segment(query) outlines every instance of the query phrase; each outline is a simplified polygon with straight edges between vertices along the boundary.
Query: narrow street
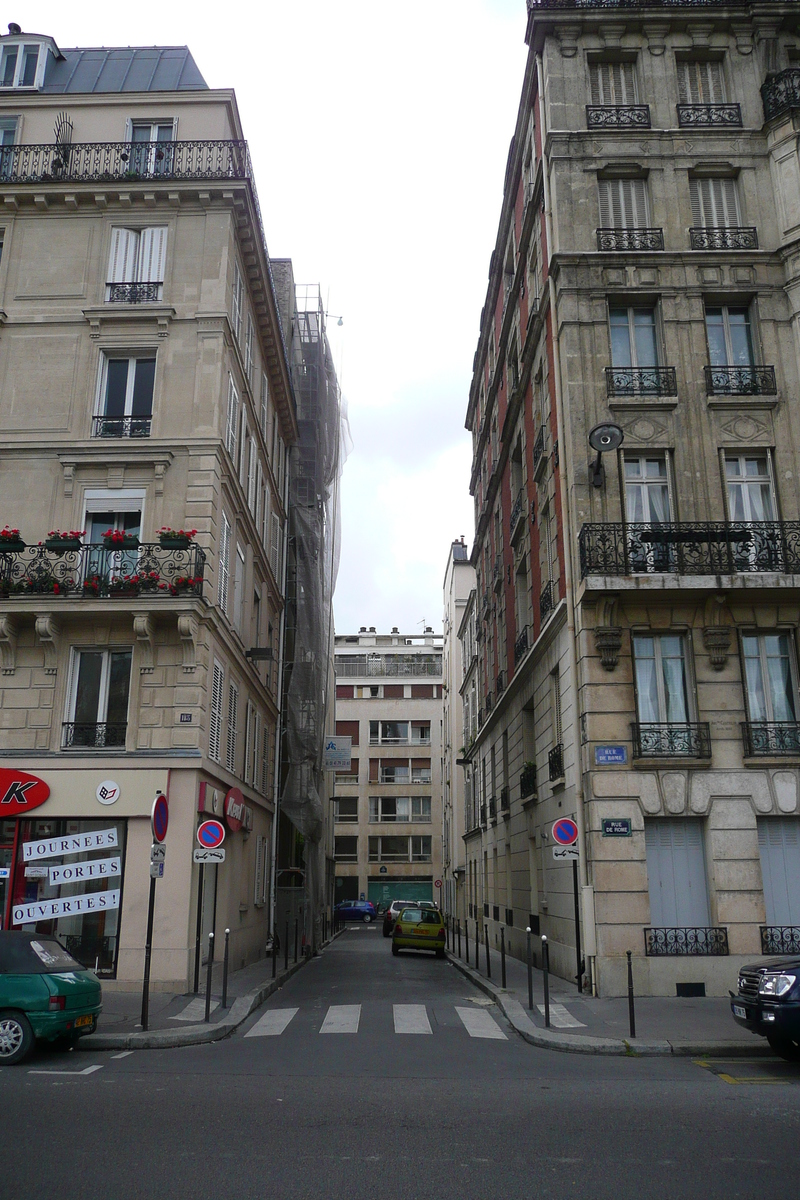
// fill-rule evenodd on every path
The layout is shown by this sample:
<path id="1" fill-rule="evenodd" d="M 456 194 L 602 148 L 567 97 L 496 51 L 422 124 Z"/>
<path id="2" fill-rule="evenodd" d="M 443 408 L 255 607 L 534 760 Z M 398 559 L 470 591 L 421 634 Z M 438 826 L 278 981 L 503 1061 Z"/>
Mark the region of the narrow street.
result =
<path id="1" fill-rule="evenodd" d="M 99 1193 L 121 1200 L 169 1196 L 246 1200 L 272 1193 L 286 1200 L 323 1196 L 327 1200 L 415 1200 L 439 1194 L 475 1200 L 545 1197 L 751 1197 L 784 1184 L 796 1159 L 800 1122 L 800 1068 L 770 1059 L 724 1062 L 570 1055 L 535 1049 L 517 1038 L 500 1013 L 448 963 L 410 952 L 395 958 L 375 925 L 349 929 L 323 955 L 299 972 L 227 1041 L 191 1048 L 118 1054 L 38 1052 L 28 1063 L 0 1075 L 3 1110 L 8 1116 L 0 1144 L 3 1178 L 15 1181 L 13 1190 L 51 1191 L 68 1200 Z M 41 1128 L 49 1128 L 48 1154 L 41 1153 Z M 0 1183 L 0 1198 L 13 1194 Z"/>

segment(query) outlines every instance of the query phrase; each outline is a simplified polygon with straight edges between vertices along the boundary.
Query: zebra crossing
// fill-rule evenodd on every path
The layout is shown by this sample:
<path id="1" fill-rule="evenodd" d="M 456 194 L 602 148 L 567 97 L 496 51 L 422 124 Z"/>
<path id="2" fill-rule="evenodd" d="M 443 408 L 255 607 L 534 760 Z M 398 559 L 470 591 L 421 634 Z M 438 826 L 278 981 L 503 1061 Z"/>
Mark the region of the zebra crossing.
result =
<path id="1" fill-rule="evenodd" d="M 508 1041 L 507 1037 L 491 1013 L 484 1007 L 463 1006 L 453 1005 L 453 1009 L 459 1020 L 460 1026 L 471 1038 Z M 392 1009 L 393 1032 L 398 1035 L 433 1035 L 433 1029 L 426 1004 L 393 1004 Z M 319 1035 L 335 1035 L 358 1034 L 361 1024 L 362 1008 L 360 1004 L 329 1006 L 317 1031 Z M 268 1009 L 243 1036 L 247 1038 L 280 1036 L 288 1030 L 300 1011 L 298 1007 Z"/>

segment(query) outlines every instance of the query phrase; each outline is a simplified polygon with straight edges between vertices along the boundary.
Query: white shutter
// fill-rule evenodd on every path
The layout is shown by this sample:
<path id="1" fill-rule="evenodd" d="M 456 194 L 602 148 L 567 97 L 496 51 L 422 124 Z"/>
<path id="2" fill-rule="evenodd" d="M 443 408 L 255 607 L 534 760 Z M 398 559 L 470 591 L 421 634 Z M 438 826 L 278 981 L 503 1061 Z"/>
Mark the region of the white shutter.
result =
<path id="1" fill-rule="evenodd" d="M 243 615 L 245 562 L 245 553 L 242 547 L 237 542 L 236 549 L 235 576 L 234 581 L 234 623 L 237 630 L 242 631 Z"/>
<path id="2" fill-rule="evenodd" d="M 238 411 L 239 399 L 232 375 L 229 375 L 229 386 L 226 431 L 226 447 L 231 457 L 235 461 L 238 426 Z"/>
<path id="3" fill-rule="evenodd" d="M 257 521 L 257 466 L 256 462 L 257 450 L 255 439 L 250 439 L 249 449 L 247 483 L 248 506 Z"/>
<path id="4" fill-rule="evenodd" d="M 260 415 L 261 431 L 268 446 L 268 419 L 269 397 L 269 388 L 267 374 L 262 372 L 260 407 Z"/>
<path id="5" fill-rule="evenodd" d="M 119 227 L 112 229 L 111 247 L 107 283 L 126 282 L 133 282 L 136 278 L 137 255 L 139 244 L 139 235 L 137 231 Z"/>
<path id="6" fill-rule="evenodd" d="M 261 777 L 261 791 L 265 796 L 269 796 L 269 767 L 270 735 L 270 727 L 265 724 L 262 731 Z"/>
<path id="7" fill-rule="evenodd" d="M 645 837 L 652 927 L 708 927 L 710 923 L 701 821 L 693 819 L 645 820 Z"/>
<path id="8" fill-rule="evenodd" d="M 241 433 L 240 442 L 238 472 L 242 486 L 246 489 L 246 479 L 247 455 L 249 439 L 245 405 L 243 403 L 242 410 Z"/>
<path id="9" fill-rule="evenodd" d="M 243 775 L 244 780 L 247 784 L 251 782 L 251 776 L 250 769 L 253 729 L 254 709 L 249 699 L 246 706 L 245 750 L 245 757 Z"/>
<path id="10" fill-rule="evenodd" d="M 258 711 L 254 709 L 252 720 L 252 737 L 249 754 L 250 762 L 250 780 L 254 788 L 260 791 L 259 782 L 259 751 L 260 729 L 260 717 Z"/>
<path id="11" fill-rule="evenodd" d="M 690 191 L 693 223 L 698 227 L 709 228 L 729 228 L 739 226 L 739 221 L 736 182 L 733 178 L 715 178 L 698 179 L 690 178 Z"/>
<path id="12" fill-rule="evenodd" d="M 592 103 L 596 105 L 615 106 L 631 105 L 636 103 L 635 94 L 635 68 L 633 63 L 598 63 L 590 67 Z"/>
<path id="13" fill-rule="evenodd" d="M 271 492 L 269 488 L 265 488 L 264 501 L 262 520 L 262 540 L 265 550 L 269 553 L 270 541 L 271 517 Z"/>
<path id="14" fill-rule="evenodd" d="M 759 819 L 757 823 L 767 924 L 775 926 L 800 925 L 800 822 L 796 817 L 782 818 L 769 817 Z"/>
<path id="15" fill-rule="evenodd" d="M 681 104 L 704 105 L 722 103 L 724 99 L 724 82 L 721 62 L 716 60 L 694 61 L 679 62 L 679 94 Z"/>
<path id="16" fill-rule="evenodd" d="M 226 755 L 226 767 L 231 773 L 235 773 L 236 759 L 237 724 L 238 702 L 238 690 L 232 682 L 229 686 Z"/>
<path id="17" fill-rule="evenodd" d="M 280 585 L 280 519 L 278 514 L 272 513 L 272 527 L 271 548 L 270 552 L 273 571 L 276 580 Z"/>
<path id="18" fill-rule="evenodd" d="M 218 662 L 214 661 L 213 666 L 212 683 L 209 713 L 209 757 L 216 762 L 220 762 L 220 739 L 222 720 L 222 714 L 224 679 L 224 671 Z"/>
<path id="19" fill-rule="evenodd" d="M 153 227 L 143 229 L 140 234 L 137 274 L 137 280 L 144 282 L 163 282 L 164 276 L 167 236 L 167 227 Z"/>
<path id="20" fill-rule="evenodd" d="M 242 323 L 242 313 L 243 289 L 241 272 L 238 264 L 235 260 L 234 265 L 234 273 L 232 293 L 232 325 L 237 339 L 241 339 Z"/>
<path id="21" fill-rule="evenodd" d="M 256 492 L 255 499 L 255 506 L 253 510 L 253 514 L 256 528 L 260 530 L 260 524 L 262 508 L 261 507 L 264 488 L 264 481 L 262 465 L 259 457 L 256 470 L 256 481 L 255 488 Z"/>
<path id="22" fill-rule="evenodd" d="M 231 523 L 223 511 L 221 517 L 220 543 L 218 575 L 218 605 L 227 615 L 229 594 L 229 564 L 231 533 Z"/>
<path id="23" fill-rule="evenodd" d="M 248 311 L 247 320 L 246 345 L 245 348 L 245 365 L 248 378 L 252 388 L 253 349 L 254 339 L 254 328 L 252 318 Z"/>
<path id="24" fill-rule="evenodd" d="M 648 223 L 647 192 L 646 181 L 642 179 L 598 180 L 599 192 L 601 228 L 645 228 Z"/>

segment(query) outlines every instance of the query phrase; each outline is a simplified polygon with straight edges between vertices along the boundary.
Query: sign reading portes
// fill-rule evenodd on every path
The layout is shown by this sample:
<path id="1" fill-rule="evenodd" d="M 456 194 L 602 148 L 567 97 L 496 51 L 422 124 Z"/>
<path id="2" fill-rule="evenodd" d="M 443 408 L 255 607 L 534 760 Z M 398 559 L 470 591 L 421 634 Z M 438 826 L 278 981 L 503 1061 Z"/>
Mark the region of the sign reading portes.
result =
<path id="1" fill-rule="evenodd" d="M 50 795 L 50 789 L 47 783 L 35 776 L 14 768 L 0 768 L 0 819 L 6 818 L 26 813 L 44 803 Z"/>

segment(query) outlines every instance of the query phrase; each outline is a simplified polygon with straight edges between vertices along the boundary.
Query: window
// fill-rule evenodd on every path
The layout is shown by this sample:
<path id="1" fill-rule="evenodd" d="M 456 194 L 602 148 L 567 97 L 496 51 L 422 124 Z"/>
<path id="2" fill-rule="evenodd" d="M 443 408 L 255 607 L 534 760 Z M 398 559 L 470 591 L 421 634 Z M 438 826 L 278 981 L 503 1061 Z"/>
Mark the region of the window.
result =
<path id="1" fill-rule="evenodd" d="M 771 817 L 757 819 L 759 849 L 761 862 L 767 925 L 782 927 L 800 925 L 800 821 L 795 817 Z M 782 953 L 781 947 L 776 947 L 773 953 Z"/>
<path id="2" fill-rule="evenodd" d="M 693 105 L 710 105 L 723 103 L 725 98 L 722 62 L 718 60 L 685 60 L 677 62 L 680 104 Z"/>
<path id="3" fill-rule="evenodd" d="M 431 738 L 431 727 L 429 722 L 411 721 L 411 739 L 412 743 L 421 744 L 430 744 Z"/>
<path id="4" fill-rule="evenodd" d="M 338 823 L 357 823 L 358 819 L 358 797 L 344 798 L 335 800 L 335 821 Z"/>
<path id="5" fill-rule="evenodd" d="M 220 762 L 220 742 L 221 738 L 224 674 L 222 666 L 215 660 L 213 664 L 212 684 L 209 711 L 209 757 L 212 761 Z"/>
<path id="6" fill-rule="evenodd" d="M 751 722 L 772 724 L 783 722 L 797 722 L 797 690 L 795 657 L 793 644 L 788 633 L 776 634 L 742 635 L 742 645 L 748 717 Z"/>
<path id="7" fill-rule="evenodd" d="M 409 738 L 409 722 L 383 721 L 370 721 L 370 744 L 376 744 L 407 743 Z"/>
<path id="8" fill-rule="evenodd" d="M 224 511 L 221 514 L 218 585 L 218 605 L 227 615 L 228 611 L 229 587 L 229 565 L 231 534 L 231 524 Z"/>
<path id="9" fill-rule="evenodd" d="M 231 316 L 233 328 L 237 340 L 241 338 L 242 326 L 243 294 L 243 282 L 240 268 L 237 261 L 234 261 L 234 274 L 232 292 L 232 305 Z"/>
<path id="10" fill-rule="evenodd" d="M 334 836 L 334 856 L 336 861 L 357 863 L 358 859 L 358 836 Z"/>
<path id="11" fill-rule="evenodd" d="M 67 721 L 64 732 L 64 748 L 125 748 L 132 653 L 130 649 L 112 650 L 76 650 L 73 657 Z"/>
<path id="12" fill-rule="evenodd" d="M 241 634 L 243 623 L 244 593 L 245 559 L 245 552 L 242 546 L 237 541 L 236 550 L 234 586 L 234 626 Z"/>
<path id="13" fill-rule="evenodd" d="M 246 326 L 245 355 L 245 369 L 248 381 L 251 387 L 253 386 L 253 375 L 254 359 L 253 355 L 254 347 L 254 327 L 252 317 L 248 311 Z"/>
<path id="14" fill-rule="evenodd" d="M 259 785 L 258 762 L 259 740 L 259 715 L 253 704 L 248 700 L 246 712 L 245 749 L 244 778 L 246 783 L 251 783 L 256 789 Z"/>
<path id="15" fill-rule="evenodd" d="M 661 724 L 684 723 L 689 721 L 690 701 L 684 650 L 684 639 L 679 635 L 663 635 L 657 636 L 637 635 L 632 638 L 633 643 L 638 721 L 645 724 Z"/>
<path id="16" fill-rule="evenodd" d="M 239 397 L 232 375 L 229 375 L 229 382 L 225 444 L 228 452 L 235 464 L 238 430 L 238 419 Z"/>
<path id="17" fill-rule="evenodd" d="M 111 245 L 106 290 L 106 301 L 127 303 L 160 301 L 162 297 L 167 241 L 167 227 L 155 227 L 139 229 L 117 227 L 112 230 Z"/>
<path id="18" fill-rule="evenodd" d="M 593 105 L 606 106 L 628 106 L 637 104 L 635 64 L 631 62 L 609 62 L 590 64 L 591 101 Z"/>
<path id="19" fill-rule="evenodd" d="M 257 505 L 259 478 L 258 473 L 260 466 L 257 462 L 257 449 L 255 439 L 250 437 L 248 451 L 247 488 L 248 506 L 257 523 Z"/>
<path id="20" fill-rule="evenodd" d="M 412 766 L 411 783 L 418 783 L 427 784 L 431 783 L 431 768 L 429 765 L 424 767 Z"/>
<path id="21" fill-rule="evenodd" d="M 16 116 L 8 118 L 0 118 L 0 179 L 7 179 L 14 174 L 15 167 L 15 152 L 12 148 L 16 140 L 17 120 Z M 2 249 L 2 231 L 0 231 L 0 253 Z"/>
<path id="22" fill-rule="evenodd" d="M 156 359 L 153 352 L 146 352 L 141 356 L 112 357 L 103 355 L 97 414 L 94 423 L 94 435 L 101 437 L 149 437 L 151 427 Z"/>
<path id="23" fill-rule="evenodd" d="M 261 384 L 260 415 L 261 430 L 268 448 L 269 446 L 268 432 L 269 420 L 269 387 L 267 374 L 262 372 Z"/>
<path id="24" fill-rule="evenodd" d="M 611 307 L 610 312 L 611 342 L 611 359 L 614 367 L 652 368 L 658 366 L 659 360 L 655 308 L 628 307 L 624 308 Z"/>
<path id="25" fill-rule="evenodd" d="M 31 88 L 42 84 L 46 59 L 46 48 L 37 44 L 10 43 L 4 47 L 0 64 L 0 85 L 4 88 Z M 41 70 L 39 69 L 41 55 Z"/>
<path id="26" fill-rule="evenodd" d="M 739 366 L 750 367 L 754 365 L 755 359 L 749 311 L 748 307 L 715 306 L 706 308 L 706 326 L 710 366 Z"/>
<path id="27" fill-rule="evenodd" d="M 727 177 L 711 178 L 701 178 L 689 177 L 689 183 L 693 225 L 697 227 L 710 228 L 731 228 L 740 226 L 740 216 L 737 193 L 737 187 L 735 179 Z"/>
<path id="28" fill-rule="evenodd" d="M 226 752 L 226 767 L 230 772 L 235 774 L 236 768 L 237 718 L 238 714 L 238 688 L 230 682 L 228 697 L 227 731 Z"/>
<path id="29" fill-rule="evenodd" d="M 141 532 L 141 509 L 135 506 L 136 500 L 123 494 L 119 498 L 120 509 L 100 511 L 98 505 L 110 502 L 105 497 L 99 501 L 87 497 L 84 525 L 87 531 L 87 544 L 91 547 L 86 563 L 87 579 L 95 576 L 112 579 L 136 572 L 139 554 L 135 546 L 129 550 L 108 550 L 103 547 L 103 536 L 109 529 L 121 531 L 137 540 Z M 128 511 L 122 510 L 123 504 Z"/>
<path id="30" fill-rule="evenodd" d="M 409 767 L 407 762 L 399 763 L 384 763 L 380 764 L 380 783 L 407 783 L 410 777 L 409 772 Z"/>
<path id="31" fill-rule="evenodd" d="M 369 861 L 374 862 L 409 862 L 409 837 L 388 837 L 370 837 L 368 841 Z"/>
<path id="32" fill-rule="evenodd" d="M 771 469 L 770 455 L 767 451 L 753 454 L 725 453 L 725 464 L 729 517 L 731 521 L 756 522 L 776 520 L 776 507 Z"/>
<path id="33" fill-rule="evenodd" d="M 649 222 L 647 198 L 647 188 L 645 179 L 598 179 L 600 215 L 600 225 L 605 228 L 646 228 Z"/>
<path id="34" fill-rule="evenodd" d="M 173 165 L 175 128 L 173 120 L 155 122 L 147 121 L 132 121 L 131 126 L 131 143 L 128 170 L 133 173 L 148 175 L 163 175 L 171 173 Z"/>
<path id="35" fill-rule="evenodd" d="M 645 841 L 650 903 L 650 924 L 654 927 L 674 927 L 708 928 L 710 924 L 702 824 L 699 820 L 688 818 L 645 820 Z"/>
<path id="36" fill-rule="evenodd" d="M 626 515 L 628 522 L 635 523 L 657 524 L 671 521 L 671 499 L 666 458 L 662 455 L 652 456 L 638 456 L 626 455 L 624 462 Z"/>
<path id="37" fill-rule="evenodd" d="M 428 836 L 415 836 L 410 838 L 411 844 L 411 862 L 426 862 L 431 860 L 432 837 Z"/>
<path id="38" fill-rule="evenodd" d="M 281 527 L 280 518 L 277 513 L 272 513 L 272 523 L 270 555 L 270 559 L 274 575 L 276 580 L 280 581 L 281 561 Z"/>

